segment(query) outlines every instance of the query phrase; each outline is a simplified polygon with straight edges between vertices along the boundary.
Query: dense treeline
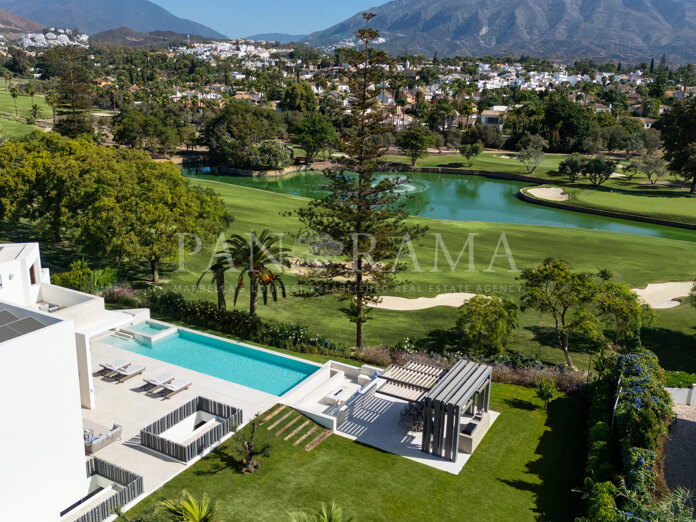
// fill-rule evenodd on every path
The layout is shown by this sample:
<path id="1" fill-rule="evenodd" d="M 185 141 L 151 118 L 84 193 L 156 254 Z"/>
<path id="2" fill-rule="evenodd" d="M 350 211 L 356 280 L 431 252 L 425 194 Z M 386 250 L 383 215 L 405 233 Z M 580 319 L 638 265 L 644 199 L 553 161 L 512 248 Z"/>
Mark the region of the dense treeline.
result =
<path id="1" fill-rule="evenodd" d="M 145 152 L 103 147 L 86 137 L 73 140 L 54 133 L 35 132 L 26 138 L 5 143 L 0 149 L 0 218 L 15 221 L 25 219 L 56 242 L 69 238 L 82 248 L 85 253 L 117 262 L 144 260 L 149 263 L 154 283 L 159 281 L 159 266 L 161 261 L 175 256 L 179 247 L 179 234 L 196 234 L 204 238 L 218 233 L 231 219 L 219 197 L 212 192 L 190 186 L 175 164 L 154 162 Z"/>

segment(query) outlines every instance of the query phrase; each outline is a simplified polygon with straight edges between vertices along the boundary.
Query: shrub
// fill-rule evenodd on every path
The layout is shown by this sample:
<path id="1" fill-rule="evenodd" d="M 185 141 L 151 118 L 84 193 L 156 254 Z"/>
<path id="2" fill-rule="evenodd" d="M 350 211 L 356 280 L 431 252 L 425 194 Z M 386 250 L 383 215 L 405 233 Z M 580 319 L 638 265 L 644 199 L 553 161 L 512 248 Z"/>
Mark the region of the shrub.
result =
<path id="1" fill-rule="evenodd" d="M 55 273 L 51 275 L 51 280 L 54 285 L 60 286 L 87 293 L 95 293 L 104 288 L 114 285 L 118 279 L 116 270 L 111 268 L 92 270 L 84 259 L 73 261 L 69 267 L 69 271 L 61 273 Z"/>
<path id="2" fill-rule="evenodd" d="M 131 307 L 136 307 L 140 306 L 140 300 L 131 286 L 124 283 L 123 283 L 108 287 L 101 291 L 100 294 L 104 299 L 106 303 L 119 304 Z"/>
<path id="3" fill-rule="evenodd" d="M 618 493 L 617 489 L 612 483 L 607 481 L 593 484 L 588 495 L 588 506 L 587 517 L 590 521 L 597 522 L 609 522 L 618 520 L 615 498 Z"/>
<path id="4" fill-rule="evenodd" d="M 548 409 L 548 404 L 558 397 L 558 389 L 554 380 L 544 375 L 536 383 L 536 396 L 544 402 L 544 410 Z"/>
<path id="5" fill-rule="evenodd" d="M 656 467 L 656 453 L 651 450 L 640 448 L 631 448 L 625 453 L 624 462 L 624 466 L 627 486 L 634 489 L 643 488 L 653 489 L 657 478 Z"/>

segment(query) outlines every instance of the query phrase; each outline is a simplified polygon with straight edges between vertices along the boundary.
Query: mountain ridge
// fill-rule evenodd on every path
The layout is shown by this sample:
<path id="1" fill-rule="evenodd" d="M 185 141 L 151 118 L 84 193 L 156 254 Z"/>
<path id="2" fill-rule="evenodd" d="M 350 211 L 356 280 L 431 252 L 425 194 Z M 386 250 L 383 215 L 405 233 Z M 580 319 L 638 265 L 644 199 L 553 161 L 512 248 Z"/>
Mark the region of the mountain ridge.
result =
<path id="1" fill-rule="evenodd" d="M 303 40 L 308 35 L 296 35 L 284 33 L 279 33 L 260 33 L 245 37 L 245 39 L 257 41 L 276 41 L 283 44 L 293 42 L 298 42 Z"/>
<path id="2" fill-rule="evenodd" d="M 17 38 L 25 33 L 29 33 L 40 32 L 44 26 L 37 22 L 22 17 L 0 8 L 0 34 L 9 39 Z"/>
<path id="3" fill-rule="evenodd" d="M 394 54 L 423 54 L 432 56 L 436 50 L 440 56 L 465 55 L 515 55 L 528 54 L 549 58 L 574 58 L 585 57 L 641 61 L 665 53 L 675 62 L 696 61 L 696 0 L 394 0 L 371 10 L 378 16 L 370 23 L 387 41 L 379 46 Z M 361 12 L 327 29 L 307 36 L 305 43 L 327 47 L 349 37 L 363 25 Z"/>
<path id="4" fill-rule="evenodd" d="M 178 33 L 198 35 L 211 38 L 226 38 L 225 36 L 211 28 L 193 21 L 177 17 L 165 9 L 147 0 L 120 0 L 116 2 L 104 0 L 0 0 L 0 7 L 19 16 L 33 20 L 48 27 L 77 28 L 81 31 L 91 35 L 118 28 L 127 27 L 134 31 L 147 33 L 158 30 L 172 31 Z"/>

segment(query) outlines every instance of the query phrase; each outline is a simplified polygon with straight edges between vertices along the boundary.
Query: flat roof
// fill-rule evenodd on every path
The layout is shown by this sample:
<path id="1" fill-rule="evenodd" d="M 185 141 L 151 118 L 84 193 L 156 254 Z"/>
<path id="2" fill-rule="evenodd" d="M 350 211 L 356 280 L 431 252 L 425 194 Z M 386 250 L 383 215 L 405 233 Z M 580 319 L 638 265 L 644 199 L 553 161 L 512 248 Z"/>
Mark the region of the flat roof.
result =
<path id="1" fill-rule="evenodd" d="M 54 319 L 27 309 L 0 302 L 0 343 L 14 339 L 56 323 L 61 321 L 58 319 Z"/>
<path id="2" fill-rule="evenodd" d="M 0 262 L 14 260 L 20 257 L 23 250 L 31 244 L 25 243 L 21 243 L 17 244 L 0 244 Z"/>

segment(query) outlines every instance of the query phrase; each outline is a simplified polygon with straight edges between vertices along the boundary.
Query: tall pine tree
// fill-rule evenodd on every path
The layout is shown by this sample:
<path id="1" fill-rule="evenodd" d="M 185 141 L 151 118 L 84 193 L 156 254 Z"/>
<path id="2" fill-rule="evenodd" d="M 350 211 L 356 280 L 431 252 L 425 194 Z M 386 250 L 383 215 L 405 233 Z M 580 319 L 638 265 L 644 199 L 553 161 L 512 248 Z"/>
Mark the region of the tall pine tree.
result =
<path id="1" fill-rule="evenodd" d="M 381 169 L 386 149 L 382 137 L 391 130 L 387 115 L 378 102 L 379 91 L 376 87 L 383 79 L 387 55 L 369 46 L 380 34 L 369 27 L 369 21 L 376 15 L 364 12 L 365 27 L 355 34 L 361 45 L 355 50 L 351 50 L 347 58 L 352 70 L 348 83 L 353 99 L 349 107 L 351 127 L 344 134 L 340 150 L 345 154 L 341 171 L 325 171 L 328 194 L 324 199 L 313 201 L 297 212 L 300 221 L 316 239 L 330 238 L 331 243 L 344 246 L 340 256 L 325 261 L 322 267 L 311 271 L 302 281 L 312 289 L 311 296 L 334 295 L 350 303 L 341 310 L 356 326 L 356 348 L 362 348 L 364 343 L 363 331 L 370 305 L 380 302 L 379 292 L 399 282 L 398 274 L 406 268 L 398 259 L 409 239 L 416 239 L 425 233 L 425 228 L 407 223 L 406 199 L 399 190 L 409 180 L 401 176 L 378 178 L 375 173 Z"/>
<path id="2" fill-rule="evenodd" d="M 91 87 L 85 62 L 86 54 L 81 48 L 74 46 L 65 46 L 59 49 L 60 63 L 60 74 L 56 90 L 58 97 L 57 111 L 58 119 L 55 130 L 65 136 L 73 138 L 83 134 L 93 134 L 94 130 L 89 114 L 89 110 L 92 106 Z"/>

